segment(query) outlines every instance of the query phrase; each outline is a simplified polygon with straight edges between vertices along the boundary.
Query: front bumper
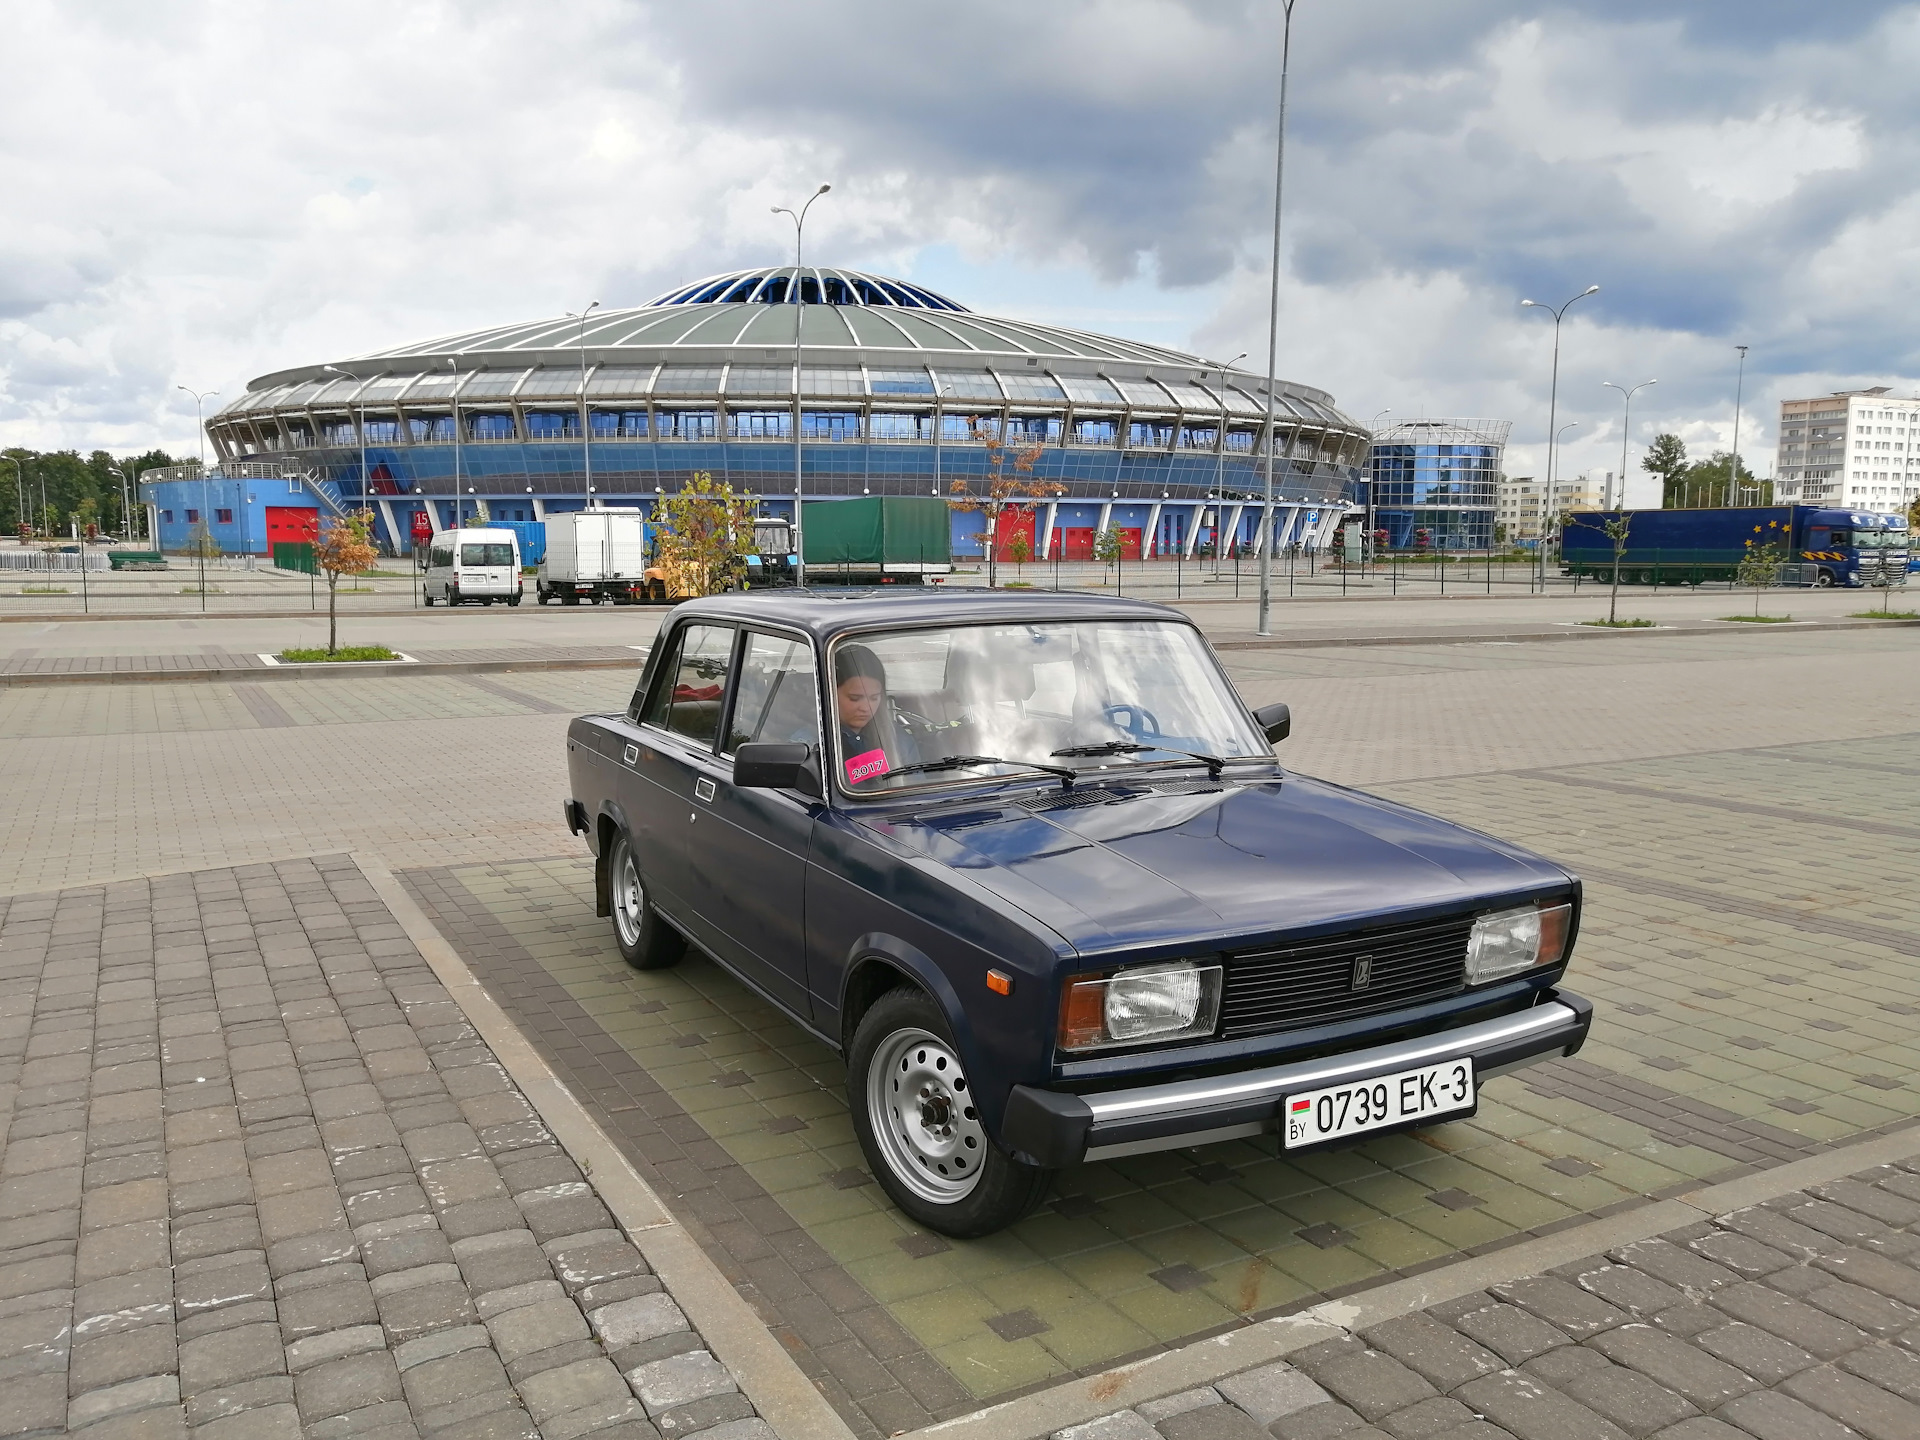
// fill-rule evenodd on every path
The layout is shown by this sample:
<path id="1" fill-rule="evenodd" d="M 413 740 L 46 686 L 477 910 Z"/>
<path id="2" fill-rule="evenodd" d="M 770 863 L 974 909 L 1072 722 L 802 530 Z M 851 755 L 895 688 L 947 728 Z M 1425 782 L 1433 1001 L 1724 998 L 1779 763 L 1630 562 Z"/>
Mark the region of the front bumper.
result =
<path id="1" fill-rule="evenodd" d="M 1361 1050 L 1254 1070 L 1083 1095 L 1019 1085 L 1011 1091 L 1002 1127 L 1003 1144 L 1048 1168 L 1157 1150 L 1184 1147 L 1278 1130 L 1282 1103 L 1288 1094 L 1355 1082 L 1386 1074 L 1472 1056 L 1479 1081 L 1549 1057 L 1571 1055 L 1583 1045 L 1592 1021 L 1592 1003 L 1565 991 L 1553 991 L 1532 1008 L 1502 1017 Z"/>

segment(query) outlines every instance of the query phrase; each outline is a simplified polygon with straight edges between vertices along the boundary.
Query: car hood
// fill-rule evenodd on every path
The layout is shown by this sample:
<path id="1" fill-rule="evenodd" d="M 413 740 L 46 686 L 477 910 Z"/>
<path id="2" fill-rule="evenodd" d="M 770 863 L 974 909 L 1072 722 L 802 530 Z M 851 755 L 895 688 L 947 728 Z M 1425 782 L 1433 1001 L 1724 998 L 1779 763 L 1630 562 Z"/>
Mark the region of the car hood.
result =
<path id="1" fill-rule="evenodd" d="M 1084 954 L 1211 940 L 1258 943 L 1265 937 L 1460 907 L 1571 883 L 1566 870 L 1517 847 L 1373 796 L 1290 774 L 1254 784 L 1082 785 L 1073 792 L 1035 792 L 1012 802 L 966 803 L 862 821 L 898 845 L 953 869 L 1056 931 Z"/>

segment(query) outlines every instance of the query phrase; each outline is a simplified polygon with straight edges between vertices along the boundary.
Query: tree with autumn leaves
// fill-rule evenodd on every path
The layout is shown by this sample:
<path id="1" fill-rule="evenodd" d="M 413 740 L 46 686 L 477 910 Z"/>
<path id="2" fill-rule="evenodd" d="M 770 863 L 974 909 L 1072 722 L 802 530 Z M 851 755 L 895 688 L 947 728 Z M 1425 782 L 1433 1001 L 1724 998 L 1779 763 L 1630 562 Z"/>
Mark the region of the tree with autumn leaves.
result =
<path id="1" fill-rule="evenodd" d="M 949 509 L 984 513 L 986 521 L 987 586 L 994 589 L 997 584 L 997 564 L 1003 517 L 1015 523 L 1031 513 L 1035 502 L 1066 493 L 1066 487 L 1058 482 L 1036 479 L 1033 471 L 1045 447 L 1037 444 L 1013 447 L 987 434 L 975 423 L 974 437 L 984 444 L 987 460 L 983 491 L 975 491 L 967 478 L 952 481 Z"/>
<path id="2" fill-rule="evenodd" d="M 727 482 L 715 482 L 710 472 L 695 472 L 679 492 L 657 500 L 653 513 L 659 575 L 669 593 L 676 598 L 703 596 L 725 589 L 740 556 L 753 546 L 753 502 L 734 493 Z"/>
<path id="3" fill-rule="evenodd" d="M 337 653 L 337 583 L 342 575 L 360 575 L 373 568 L 378 558 L 378 551 L 371 539 L 374 516 L 371 510 L 365 508 L 325 521 L 315 547 L 315 561 L 326 577 L 329 602 L 329 636 L 327 652 L 330 657 Z"/>

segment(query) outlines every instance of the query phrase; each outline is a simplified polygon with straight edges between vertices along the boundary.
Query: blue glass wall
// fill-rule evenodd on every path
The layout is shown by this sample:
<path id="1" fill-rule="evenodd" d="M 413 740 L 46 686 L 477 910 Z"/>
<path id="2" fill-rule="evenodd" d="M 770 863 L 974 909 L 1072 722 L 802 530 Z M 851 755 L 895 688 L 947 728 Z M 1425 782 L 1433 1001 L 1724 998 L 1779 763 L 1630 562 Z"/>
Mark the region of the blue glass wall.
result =
<path id="1" fill-rule="evenodd" d="M 1426 546 L 1436 549 L 1482 549 L 1493 545 L 1502 446 L 1492 445 L 1442 444 L 1376 444 L 1371 449 L 1370 481 L 1360 489 L 1359 502 L 1365 504 L 1370 487 L 1374 528 L 1387 530 L 1389 548 L 1414 548 L 1424 530 Z"/>

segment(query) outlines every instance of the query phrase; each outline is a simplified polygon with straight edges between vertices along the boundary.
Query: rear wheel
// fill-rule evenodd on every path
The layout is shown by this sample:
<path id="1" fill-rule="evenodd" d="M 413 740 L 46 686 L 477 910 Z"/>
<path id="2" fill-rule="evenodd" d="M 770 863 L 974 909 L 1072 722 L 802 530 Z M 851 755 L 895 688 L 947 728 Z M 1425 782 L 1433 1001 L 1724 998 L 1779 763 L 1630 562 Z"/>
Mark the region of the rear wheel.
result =
<path id="1" fill-rule="evenodd" d="M 435 602 L 433 597 L 430 591 L 423 587 L 422 595 L 423 605 L 426 607 L 431 608 Z"/>
<path id="2" fill-rule="evenodd" d="M 511 607 L 516 607 L 520 605 L 522 597 L 516 594 L 506 598 L 506 603 Z"/>
<path id="3" fill-rule="evenodd" d="M 849 1054 L 849 1100 L 856 1131 L 872 1171 L 895 1205 L 921 1225 L 954 1237 L 985 1236 L 1017 1221 L 1042 1201 L 1054 1172 L 1015 1161 L 987 1135 L 974 1105 L 974 1095 L 940 1009 L 922 990 L 905 988 L 888 992 L 862 1017 Z"/>
<path id="4" fill-rule="evenodd" d="M 610 896 L 616 942 L 624 960 L 635 969 L 665 968 L 674 964 L 683 956 L 686 944 L 685 938 L 665 922 L 652 907 L 628 838 L 623 831 L 616 837 L 609 861 Z"/>

